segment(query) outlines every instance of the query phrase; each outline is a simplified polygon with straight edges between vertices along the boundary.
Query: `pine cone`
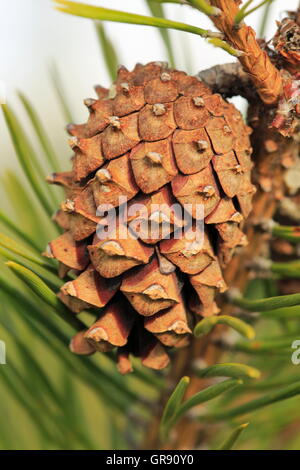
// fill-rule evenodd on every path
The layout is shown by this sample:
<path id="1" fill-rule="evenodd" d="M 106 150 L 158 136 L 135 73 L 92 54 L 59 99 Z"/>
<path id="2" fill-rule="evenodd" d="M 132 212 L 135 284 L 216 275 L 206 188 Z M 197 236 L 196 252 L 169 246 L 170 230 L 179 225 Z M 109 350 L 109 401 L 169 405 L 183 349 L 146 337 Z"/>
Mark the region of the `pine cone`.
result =
<path id="1" fill-rule="evenodd" d="M 49 244 L 47 254 L 58 260 L 62 278 L 71 270 L 77 274 L 77 278 L 66 283 L 57 295 L 76 314 L 87 308 L 99 309 L 99 318 L 87 331 L 78 333 L 71 342 L 71 350 L 78 354 L 88 354 L 117 348 L 119 369 L 122 374 L 131 371 L 130 354 L 138 355 L 145 366 L 157 369 L 165 367 L 169 363 L 168 348 L 185 346 L 189 340 L 197 315 L 205 316 L 217 314 L 216 294 L 227 290 L 221 271 L 230 260 L 236 247 L 245 245 L 247 241 L 240 228 L 251 209 L 251 201 L 255 189 L 251 182 L 251 148 L 249 138 L 250 130 L 235 107 L 196 78 L 179 71 L 171 70 L 163 63 L 150 63 L 144 66 L 138 64 L 132 72 L 123 67 L 119 68 L 117 80 L 110 90 L 96 86 L 98 98 L 85 100 L 90 113 L 87 124 L 67 126 L 72 137 L 69 142 L 74 151 L 72 171 L 53 174 L 49 181 L 64 187 L 66 198 L 54 219 L 65 232 Z M 117 224 L 108 230 L 108 218 L 113 213 L 116 208 Z M 183 205 L 189 217 L 185 218 L 183 211 L 171 211 L 172 204 Z M 203 242 L 199 242 L 199 221 L 204 218 Z M 108 217 L 96 210 L 105 204 L 109 205 Z M 124 201 L 128 201 L 127 218 L 123 215 Z M 197 206 L 204 209 L 198 213 Z"/>

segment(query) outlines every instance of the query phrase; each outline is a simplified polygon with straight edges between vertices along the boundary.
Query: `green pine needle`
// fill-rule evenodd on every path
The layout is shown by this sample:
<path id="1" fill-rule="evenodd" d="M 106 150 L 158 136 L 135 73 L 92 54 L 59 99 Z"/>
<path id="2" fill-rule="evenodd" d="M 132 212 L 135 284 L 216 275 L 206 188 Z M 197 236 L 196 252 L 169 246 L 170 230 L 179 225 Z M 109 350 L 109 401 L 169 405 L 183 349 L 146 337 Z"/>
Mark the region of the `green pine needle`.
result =
<path id="1" fill-rule="evenodd" d="M 261 20 L 258 32 L 258 36 L 261 38 L 263 38 L 265 36 L 266 30 L 268 23 L 268 21 L 271 16 L 271 10 L 273 2 L 268 2 L 265 6 L 261 19 Z"/>
<path id="2" fill-rule="evenodd" d="M 295 319 L 299 319 L 300 315 L 300 305 L 298 306 L 290 307 L 278 309 L 267 311 L 261 312 L 261 316 L 264 318 L 271 319 L 286 319 L 290 320 Z"/>
<path id="3" fill-rule="evenodd" d="M 202 12 L 209 16 L 219 16 L 222 12 L 219 8 L 212 6 L 205 0 L 189 0 L 189 3 L 196 8 Z"/>
<path id="4" fill-rule="evenodd" d="M 67 123 L 72 123 L 73 121 L 72 112 L 69 105 L 60 75 L 57 67 L 55 63 L 53 63 L 50 67 L 50 75 L 52 82 L 53 87 L 59 102 L 64 118 Z"/>
<path id="5" fill-rule="evenodd" d="M 4 234 L 0 233 L 0 246 L 13 253 L 41 267 L 46 269 L 55 274 L 57 274 L 57 268 L 50 262 L 41 256 L 37 250 L 33 253 L 26 247 L 22 244 Z"/>
<path id="6" fill-rule="evenodd" d="M 260 354 L 258 355 L 274 354 L 282 352 L 286 352 L 287 355 L 291 355 L 291 345 L 294 340 L 298 339 L 297 333 L 294 333 L 293 335 L 271 338 L 264 340 L 259 340 L 247 342 L 245 341 L 239 341 L 234 344 L 231 348 L 233 350 L 239 351 L 251 354 Z"/>
<path id="7" fill-rule="evenodd" d="M 58 171 L 60 168 L 58 157 L 55 152 L 47 135 L 45 129 L 44 129 L 40 119 L 37 114 L 36 111 L 28 99 L 22 92 L 17 93 L 27 113 L 33 127 L 37 136 L 41 146 L 43 149 L 51 170 L 52 171 Z"/>
<path id="8" fill-rule="evenodd" d="M 21 280 L 39 297 L 47 304 L 53 308 L 58 315 L 62 317 L 65 321 L 77 331 L 85 330 L 86 326 L 79 319 L 75 317 L 73 313 L 68 310 L 67 309 L 58 298 L 54 292 L 34 273 L 30 270 L 15 262 L 10 261 L 5 264 L 14 272 L 14 274 Z"/>
<path id="9" fill-rule="evenodd" d="M 204 420 L 215 421 L 221 421 L 234 418 L 248 413 L 253 412 L 277 402 L 280 402 L 296 396 L 300 394 L 300 383 L 299 381 L 282 389 L 277 391 L 271 392 L 264 396 L 258 398 L 236 407 L 228 410 L 215 411 L 200 418 Z"/>
<path id="10" fill-rule="evenodd" d="M 200 378 L 223 377 L 228 377 L 240 379 L 258 379 L 261 374 L 259 370 L 253 367 L 243 364 L 233 363 L 229 363 L 215 364 L 211 366 L 202 369 L 198 367 L 196 362 L 194 369 L 195 374 Z"/>
<path id="11" fill-rule="evenodd" d="M 175 68 L 175 61 L 173 49 L 170 36 L 168 30 L 163 29 L 159 29 L 160 33 L 168 54 L 169 61 L 172 68 Z M 165 15 L 163 5 L 156 2 L 152 0 L 146 0 L 146 2 L 152 15 L 159 18 L 160 17 L 165 19 Z"/>
<path id="12" fill-rule="evenodd" d="M 32 337 L 38 338 L 53 351 L 58 358 L 63 368 L 71 371 L 81 380 L 84 385 L 89 385 L 99 395 L 103 398 L 108 406 L 121 412 L 130 404 L 129 400 L 139 401 L 138 395 L 130 390 L 126 387 L 124 378 L 119 375 L 115 368 L 110 367 L 109 371 L 102 367 L 99 363 L 95 364 L 90 358 L 73 355 L 68 349 L 69 337 L 64 331 L 61 324 L 57 326 L 56 317 L 48 314 L 44 308 L 38 309 L 32 298 L 29 299 L 25 294 L 15 287 L 5 277 L 0 274 L 0 282 L 1 290 L 7 294 L 10 302 L 10 306 L 17 305 L 16 314 L 25 319 L 26 323 L 32 329 Z"/>
<path id="13" fill-rule="evenodd" d="M 63 281 L 53 274 L 49 273 L 46 269 L 41 268 L 37 270 L 35 269 L 29 264 L 24 261 L 20 262 L 19 256 L 16 256 L 12 253 L 0 246 L 0 258 L 6 261 L 13 261 L 33 271 L 37 275 L 53 290 L 58 291 L 62 285 Z"/>
<path id="14" fill-rule="evenodd" d="M 15 398 L 17 402 L 21 405 L 23 409 L 30 417 L 39 432 L 41 437 L 47 442 L 51 445 L 59 446 L 56 435 L 52 433 L 49 429 L 48 423 L 45 422 L 42 412 L 38 413 L 32 399 L 32 395 L 24 394 L 24 389 L 26 385 L 14 371 L 12 367 L 9 370 L 5 367 L 1 367 L 1 377 L 4 383 L 10 391 Z"/>
<path id="15" fill-rule="evenodd" d="M 231 378 L 211 386 L 195 394 L 184 402 L 177 410 L 174 415 L 172 421 L 172 427 L 178 420 L 178 419 L 194 407 L 207 402 L 237 387 L 243 385 L 243 380 Z"/>
<path id="16" fill-rule="evenodd" d="M 39 248 L 40 253 L 50 238 L 57 236 L 57 231 L 56 227 L 49 218 L 48 214 L 43 209 L 32 193 L 22 179 L 22 174 L 19 178 L 15 171 L 11 171 L 6 170 L 3 175 L 1 181 L 4 190 L 11 206 L 5 208 L 10 217 L 17 221 L 19 226 L 26 232 Z M 39 220 L 39 225 L 35 222 Z M 30 206 L 30 212 L 28 209 Z"/>
<path id="17" fill-rule="evenodd" d="M 242 432 L 248 427 L 249 423 L 245 423 L 240 425 L 230 434 L 230 435 L 223 443 L 218 449 L 219 450 L 231 450 L 235 445 Z"/>
<path id="18" fill-rule="evenodd" d="M 152 26 L 160 28 L 168 28 L 183 31 L 202 36 L 206 38 L 211 37 L 223 38 L 223 34 L 218 32 L 214 32 L 183 23 L 162 18 L 151 17 L 120 11 L 78 3 L 66 0 L 53 0 L 57 5 L 54 7 L 58 10 L 72 15 L 79 16 L 96 20 L 109 21 L 148 26 Z"/>
<path id="19" fill-rule="evenodd" d="M 275 225 L 272 230 L 272 235 L 276 236 L 277 237 L 288 241 L 296 244 L 300 243 L 300 227 L 285 226 Z"/>
<path id="20" fill-rule="evenodd" d="M 182 400 L 190 382 L 190 378 L 186 376 L 182 377 L 172 393 L 165 406 L 162 417 L 160 427 L 160 436 L 162 440 L 165 440 L 167 436 L 169 430 L 169 426 L 175 414 L 179 408 L 181 404 Z"/>
<path id="21" fill-rule="evenodd" d="M 249 339 L 253 339 L 255 336 L 255 331 L 252 326 L 239 319 L 235 317 L 221 315 L 219 316 L 215 316 L 207 317 L 203 319 L 195 326 L 194 331 L 194 336 L 199 337 L 208 334 L 216 325 L 221 324 L 228 326 L 240 333 L 242 335 Z"/>
<path id="22" fill-rule="evenodd" d="M 32 237 L 28 235 L 17 225 L 11 220 L 1 211 L 0 212 L 0 222 L 5 228 L 9 229 L 12 233 L 13 234 L 18 237 L 35 251 L 40 253 L 40 248 L 37 244 L 32 238 Z"/>
<path id="23" fill-rule="evenodd" d="M 41 390 L 44 389 L 46 395 L 48 395 L 56 406 L 60 406 L 59 398 L 58 394 L 49 377 L 39 363 L 37 359 L 29 348 L 24 340 L 19 337 L 15 335 L 15 331 L 9 326 L 6 319 L 2 318 L 0 321 L 5 328 L 10 334 L 14 338 L 14 342 L 16 345 L 21 358 L 25 365 L 27 365 L 27 373 L 30 372 L 30 374 L 34 376 L 35 382 Z"/>
<path id="24" fill-rule="evenodd" d="M 288 278 L 299 279 L 300 277 L 300 262 L 298 259 L 297 261 L 283 262 L 273 262 L 271 265 L 271 271 L 274 273 L 278 274 L 282 278 Z"/>
<path id="25" fill-rule="evenodd" d="M 219 38 L 213 38 L 208 40 L 208 42 L 214 46 L 220 48 L 224 50 L 229 54 L 235 57 L 240 57 L 245 54 L 244 53 L 243 51 L 240 51 L 234 48 L 224 41 Z"/>
<path id="26" fill-rule="evenodd" d="M 55 201 L 52 196 L 53 206 L 45 194 L 51 195 L 47 185 L 41 186 L 41 181 L 43 182 L 45 177 L 44 173 L 31 146 L 14 113 L 8 106 L 3 104 L 2 109 L 19 161 L 29 182 L 39 201 L 49 216 L 52 215 L 55 205 Z"/>
<path id="27" fill-rule="evenodd" d="M 188 411 L 197 406 L 213 399 L 221 395 L 226 392 L 235 388 L 243 383 L 241 379 L 230 379 L 209 387 L 195 394 L 181 404 L 180 403 L 189 384 L 189 377 L 183 377 L 175 389 L 168 401 L 163 414 L 163 419 L 161 423 L 160 431 L 161 439 L 166 440 L 171 430 L 180 418 Z"/>
<path id="28" fill-rule="evenodd" d="M 248 10 L 247 9 L 253 2 L 253 0 L 250 0 L 245 3 L 245 4 L 239 11 L 234 20 L 237 25 L 241 23 L 246 17 L 254 12 L 263 6 L 267 4 L 270 4 L 274 2 L 276 0 L 264 0 L 254 7 Z"/>
<path id="29" fill-rule="evenodd" d="M 182 5 L 189 5 L 188 0 L 152 0 L 153 2 L 158 3 L 172 3 Z"/>
<path id="30" fill-rule="evenodd" d="M 117 69 L 120 62 L 116 51 L 114 47 L 105 30 L 104 26 L 101 21 L 95 21 L 95 26 L 97 34 L 105 62 L 110 78 L 114 82 L 116 78 Z"/>
<path id="31" fill-rule="evenodd" d="M 295 306 L 300 304 L 300 294 L 294 294 L 278 296 L 263 299 L 255 300 L 247 299 L 242 297 L 239 293 L 232 290 L 229 294 L 229 300 L 234 304 L 246 310 L 257 312 L 261 312 L 276 309 Z"/>

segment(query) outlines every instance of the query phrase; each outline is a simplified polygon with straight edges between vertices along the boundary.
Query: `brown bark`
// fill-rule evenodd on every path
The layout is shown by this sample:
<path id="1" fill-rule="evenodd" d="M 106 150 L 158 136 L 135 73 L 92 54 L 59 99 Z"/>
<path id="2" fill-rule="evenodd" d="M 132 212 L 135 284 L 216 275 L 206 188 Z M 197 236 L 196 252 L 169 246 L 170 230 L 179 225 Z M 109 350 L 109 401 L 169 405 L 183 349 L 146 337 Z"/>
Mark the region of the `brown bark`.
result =
<path id="1" fill-rule="evenodd" d="M 249 75 L 243 70 L 242 65 L 235 61 L 234 63 L 222 64 L 214 66 L 209 69 L 204 70 L 198 73 L 199 78 L 209 86 L 214 93 L 220 93 L 223 97 L 241 96 L 251 102 L 258 99 L 257 93 Z"/>

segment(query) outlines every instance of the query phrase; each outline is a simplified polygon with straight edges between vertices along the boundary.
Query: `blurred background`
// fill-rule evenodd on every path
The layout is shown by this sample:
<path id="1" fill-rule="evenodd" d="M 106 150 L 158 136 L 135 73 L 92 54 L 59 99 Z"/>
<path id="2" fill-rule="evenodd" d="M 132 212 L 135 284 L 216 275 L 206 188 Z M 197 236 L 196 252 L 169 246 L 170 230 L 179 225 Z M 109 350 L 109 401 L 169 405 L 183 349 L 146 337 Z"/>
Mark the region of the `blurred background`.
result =
<path id="1" fill-rule="evenodd" d="M 161 377 L 150 374 L 140 377 L 121 378 L 110 361 L 102 356 L 83 362 L 69 354 L 66 346 L 70 333 L 69 327 L 53 317 L 48 307 L 23 291 L 19 282 L 1 267 L 5 279 L 20 295 L 13 300 L 14 295 L 0 288 L 0 340 L 5 340 L 7 345 L 7 366 L 0 366 L 1 379 L 0 390 L 0 449 L 100 449 L 134 448 L 138 445 L 149 409 L 137 410 L 133 404 L 136 399 L 155 400 L 161 385 Z M 0 92 L 4 89 L 7 103 L 11 104 L 32 142 L 33 147 L 45 173 L 54 169 L 44 164 L 45 157 L 37 141 L 17 92 L 23 92 L 36 109 L 62 167 L 68 169 L 68 159 L 71 154 L 66 142 L 65 124 L 67 120 L 53 85 L 54 74 L 75 122 L 85 121 L 87 114 L 82 99 L 94 96 L 93 88 L 95 84 L 109 85 L 109 79 L 93 23 L 89 20 L 65 15 L 55 11 L 50 0 L 0 0 Z M 1 161 L 0 174 L 1 207 L 32 239 L 41 251 L 55 233 L 53 227 L 34 200 L 25 180 L 1 112 L 0 119 Z M 272 416 L 258 412 L 254 417 L 254 423 L 239 446 L 248 449 L 285 448 L 300 449 L 300 433 L 296 432 L 300 419 L 299 407 L 289 401 L 272 408 Z M 146 63 L 153 60 L 166 60 L 165 49 L 158 31 L 150 27 L 107 23 L 105 27 L 119 55 L 122 64 L 131 69 L 137 62 Z M 228 54 L 207 44 L 204 40 L 190 34 L 170 31 L 176 54 L 176 66 L 193 74 L 212 65 L 233 61 Z M 167 17 L 206 28 L 211 28 L 209 20 L 203 15 L 187 8 L 171 4 L 166 6 Z M 281 18 L 285 10 L 297 9 L 298 0 L 278 0 L 272 4 L 266 30 L 266 39 L 272 38 L 276 27 L 275 20 Z M 81 2 L 150 15 L 143 0 L 105 0 Z M 257 31 L 261 22 L 261 10 L 246 19 Z M 219 442 L 226 435 L 227 429 L 221 428 L 214 438 Z M 267 328 L 277 333 L 278 325 L 269 322 Z M 254 296 L 266 296 L 260 284 Z M 264 359 L 254 358 L 253 365 L 260 366 Z M 245 105 L 240 98 L 235 101 L 241 109 Z M 285 362 L 279 358 L 278 367 L 284 367 Z M 62 332 L 61 342 L 57 340 L 57 332 Z"/>

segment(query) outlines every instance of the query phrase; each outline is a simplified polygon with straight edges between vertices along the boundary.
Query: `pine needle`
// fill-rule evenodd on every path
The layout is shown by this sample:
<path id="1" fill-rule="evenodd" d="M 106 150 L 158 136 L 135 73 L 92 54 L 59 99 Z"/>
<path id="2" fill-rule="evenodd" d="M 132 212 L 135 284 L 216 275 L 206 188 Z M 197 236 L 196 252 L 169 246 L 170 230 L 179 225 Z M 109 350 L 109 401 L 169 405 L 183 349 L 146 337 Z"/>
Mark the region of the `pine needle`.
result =
<path id="1" fill-rule="evenodd" d="M 58 4 L 54 7 L 60 11 L 73 15 L 97 20 L 118 22 L 131 24 L 173 29 L 187 32 L 201 36 L 206 38 L 211 37 L 223 38 L 223 33 L 215 32 L 187 24 L 162 18 L 151 17 L 115 10 L 83 4 L 66 0 L 52 0 Z"/>
<path id="2" fill-rule="evenodd" d="M 218 449 L 219 450 L 230 450 L 233 448 L 241 434 L 244 430 L 248 427 L 249 423 L 244 423 L 237 427 L 224 442 Z"/>
<path id="3" fill-rule="evenodd" d="M 253 339 L 255 337 L 255 333 L 254 329 L 250 325 L 239 319 L 235 317 L 221 315 L 219 316 L 215 316 L 207 317 L 202 320 L 195 326 L 194 331 L 194 335 L 197 337 L 208 334 L 214 327 L 215 325 L 220 324 L 226 325 L 237 331 L 242 335 L 249 339 Z"/>
<path id="4" fill-rule="evenodd" d="M 164 29 L 159 30 L 167 52 L 171 68 L 175 68 L 175 58 L 170 36 L 168 31 Z M 158 17 L 165 18 L 164 10 L 162 5 L 152 0 L 146 0 L 146 2 L 153 16 Z"/>
<path id="5" fill-rule="evenodd" d="M 116 51 L 112 43 L 105 30 L 104 26 L 101 21 L 95 21 L 95 25 L 96 31 L 105 62 L 107 70 L 109 74 L 112 81 L 114 82 L 116 78 L 117 69 L 120 62 Z"/>
<path id="6" fill-rule="evenodd" d="M 196 360 L 196 363 L 194 367 L 194 371 L 197 376 L 201 378 L 222 377 L 228 377 L 240 379 L 258 379 L 261 374 L 259 370 L 253 367 L 243 364 L 233 363 L 229 363 L 215 364 L 211 366 L 204 368 L 199 367 Z"/>
<path id="7" fill-rule="evenodd" d="M 299 381 L 282 389 L 268 394 L 262 397 L 255 399 L 237 407 L 228 410 L 216 411 L 206 415 L 202 417 L 203 420 L 218 421 L 227 419 L 231 419 L 248 413 L 253 412 L 277 402 L 280 402 L 296 396 L 300 394 L 300 383 Z"/>

